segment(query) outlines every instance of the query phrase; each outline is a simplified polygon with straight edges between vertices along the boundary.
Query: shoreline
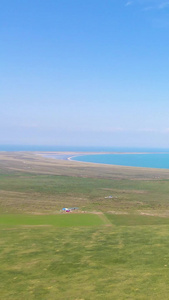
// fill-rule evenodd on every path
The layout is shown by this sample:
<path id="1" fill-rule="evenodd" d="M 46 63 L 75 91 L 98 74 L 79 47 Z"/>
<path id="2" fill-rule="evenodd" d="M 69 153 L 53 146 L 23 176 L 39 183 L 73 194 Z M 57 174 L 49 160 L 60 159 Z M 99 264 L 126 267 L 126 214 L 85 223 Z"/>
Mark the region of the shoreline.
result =
<path id="1" fill-rule="evenodd" d="M 77 157 L 91 155 L 140 155 L 165 154 L 169 154 L 169 152 L 68 152 L 62 151 L 64 152 L 59 151 L 59 152 L 48 151 L 43 154 L 43 152 L 38 152 L 38 154 L 46 158 L 51 158 L 59 160 L 73 161 L 77 161 L 78 162 L 77 160 L 73 160 L 72 158 Z M 83 161 L 78 161 L 81 162 Z"/>
<path id="2" fill-rule="evenodd" d="M 40 151 L 32 152 L 28 151 L 18 152 L 19 151 L 11 152 L 4 151 L 0 153 L 0 162 L 3 170 L 11 170 L 12 172 L 19 171 L 37 174 L 52 174 L 56 175 L 69 176 L 97 178 L 103 178 L 116 179 L 120 178 L 135 179 L 142 179 L 146 180 L 152 178 L 150 179 L 156 180 L 160 178 L 167 179 L 169 178 L 169 169 L 159 168 L 141 167 L 118 165 L 103 164 L 101 163 L 83 162 L 72 160 L 68 160 L 69 157 L 87 154 L 99 154 L 101 153 L 73 152 L 51 152 L 47 151 L 39 152 Z M 56 159 L 56 155 L 62 155 L 62 159 Z M 120 153 L 114 153 L 115 155 Z"/>
<path id="3" fill-rule="evenodd" d="M 52 153 L 52 154 L 48 152 L 49 153 L 45 155 L 41 154 L 43 157 L 56 160 L 62 160 L 72 162 L 93 164 L 104 165 L 127 167 L 131 167 L 132 168 L 134 167 L 139 168 L 158 169 L 164 169 L 169 170 L 169 167 L 166 167 L 163 163 L 160 167 L 160 165 L 144 165 L 144 163 L 137 166 L 137 162 L 133 164 L 132 162 L 126 164 L 126 162 L 121 163 L 117 162 L 113 162 L 104 161 L 106 162 L 90 161 L 85 160 L 87 161 L 80 160 L 81 155 L 82 157 L 85 156 L 85 157 L 95 155 L 93 156 L 102 155 L 150 155 L 169 155 L 169 152 L 97 152 L 93 153 L 89 152 L 84 152 L 68 153 L 62 152 Z"/>

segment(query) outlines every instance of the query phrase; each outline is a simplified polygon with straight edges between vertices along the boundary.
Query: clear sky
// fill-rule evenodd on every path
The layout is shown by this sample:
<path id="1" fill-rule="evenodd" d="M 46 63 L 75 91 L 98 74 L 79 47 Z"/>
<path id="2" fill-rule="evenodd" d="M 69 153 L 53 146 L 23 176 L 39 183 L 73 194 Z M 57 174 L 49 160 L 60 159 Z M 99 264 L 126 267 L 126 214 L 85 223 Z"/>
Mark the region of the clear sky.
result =
<path id="1" fill-rule="evenodd" d="M 0 144 L 73 145 L 81 146 L 144 147 L 169 147 L 169 0 L 135 0 L 131 1 L 119 0 L 0 0 L 0 7 Z"/>

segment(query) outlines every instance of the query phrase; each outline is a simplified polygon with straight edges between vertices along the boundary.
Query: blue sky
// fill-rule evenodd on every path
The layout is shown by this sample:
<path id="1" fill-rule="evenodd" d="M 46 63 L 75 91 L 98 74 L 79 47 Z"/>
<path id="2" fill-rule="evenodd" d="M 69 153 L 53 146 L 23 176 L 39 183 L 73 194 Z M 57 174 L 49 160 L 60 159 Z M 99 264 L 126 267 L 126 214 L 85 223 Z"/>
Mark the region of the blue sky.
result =
<path id="1" fill-rule="evenodd" d="M 0 100 L 1 106 L 0 129 L 0 144 L 51 145 L 62 145 L 123 147 L 169 147 L 169 90 L 168 86 L 169 72 L 169 1 L 157 0 L 136 0 L 130 1 L 116 0 L 0 0 L 0 39 L 1 43 L 0 52 L 1 61 L 0 76 Z"/>

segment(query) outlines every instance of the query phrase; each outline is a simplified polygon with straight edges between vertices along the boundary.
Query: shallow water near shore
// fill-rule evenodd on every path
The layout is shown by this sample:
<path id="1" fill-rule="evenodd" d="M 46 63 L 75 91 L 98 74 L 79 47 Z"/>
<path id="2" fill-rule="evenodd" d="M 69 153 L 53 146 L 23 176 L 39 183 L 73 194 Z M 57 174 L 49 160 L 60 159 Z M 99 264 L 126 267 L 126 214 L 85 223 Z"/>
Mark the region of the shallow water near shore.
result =
<path id="1" fill-rule="evenodd" d="M 169 169 L 169 153 L 148 153 L 136 154 L 129 153 L 131 154 L 101 154 L 93 155 L 95 154 L 90 155 L 86 155 L 73 157 L 70 159 L 73 160 L 83 162 L 87 162 L 104 164 L 115 165 L 124 166 L 139 167 L 154 168 Z"/>

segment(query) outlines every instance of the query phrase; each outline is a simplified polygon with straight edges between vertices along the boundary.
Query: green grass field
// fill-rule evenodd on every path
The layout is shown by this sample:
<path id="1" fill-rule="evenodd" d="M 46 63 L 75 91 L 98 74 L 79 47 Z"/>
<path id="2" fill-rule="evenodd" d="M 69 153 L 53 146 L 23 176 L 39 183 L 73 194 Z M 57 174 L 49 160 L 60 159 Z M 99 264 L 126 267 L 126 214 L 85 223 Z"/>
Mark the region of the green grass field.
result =
<path id="1" fill-rule="evenodd" d="M 142 226 L 147 225 L 145 226 L 154 225 L 169 225 L 169 218 L 167 217 L 159 217 L 146 215 L 142 215 L 134 214 L 135 215 L 127 214 L 120 215 L 110 214 L 106 214 L 106 215 L 108 219 L 113 225 L 122 226 Z"/>
<path id="2" fill-rule="evenodd" d="M 114 210 L 121 211 L 136 211 L 140 210 L 165 211 L 169 210 L 169 180 L 165 179 L 161 180 L 116 180 L 92 178 L 85 178 L 66 176 L 18 173 L 16 174 L 0 174 L 0 212 L 5 213 L 21 213 L 39 213 L 37 212 L 51 213 L 55 212 L 63 207 L 69 207 L 76 206 L 83 210 L 91 211 L 95 210 L 105 212 Z M 106 199 L 104 198 L 112 194 L 112 199 Z"/>
<path id="3" fill-rule="evenodd" d="M 26 159 L 31 163 L 32 173 L 21 169 L 23 162 L 19 160 L 19 156 L 15 154 L 11 159 L 0 160 L 0 259 L 1 263 L 0 274 L 0 299 L 5 300 L 78 300 L 113 299 L 122 300 L 126 299 L 155 300 L 168 299 L 169 286 L 169 180 L 166 174 L 160 173 L 160 178 L 153 172 L 143 172 L 128 170 L 100 167 L 98 177 L 96 167 L 67 163 L 56 167 L 56 174 L 49 174 L 50 170 L 54 173 L 55 169 L 52 164 L 48 166 L 39 165 L 27 154 Z M 63 207 L 75 207 L 79 207 L 78 213 L 59 213 Z M 79 169 L 83 172 L 84 176 L 77 176 Z M 112 199 L 105 199 L 108 195 L 112 195 Z M 118 171 L 117 179 L 114 171 Z M 107 178 L 106 171 L 111 178 Z"/>
<path id="4" fill-rule="evenodd" d="M 43 215 L 39 216 L 35 215 L 8 215 L 10 214 L 4 215 L 0 215 L 0 225 L 18 226 L 21 225 L 36 226 L 40 225 L 42 226 L 49 225 L 59 227 L 66 227 L 87 226 L 96 226 L 103 225 L 104 223 L 102 219 L 97 215 L 91 214 L 73 214 L 69 213 L 71 214 L 51 215 Z"/>
<path id="5" fill-rule="evenodd" d="M 168 284 L 169 274 L 169 226 L 163 225 L 124 226 L 124 225 L 93 227 L 56 227 L 52 226 L 46 227 L 28 227 L 16 226 L 9 227 L 1 226 L 1 249 L 0 253 L 1 267 L 0 276 L 1 299 L 6 300 L 16 300 L 20 299 L 33 300 L 42 299 L 46 300 L 61 299 L 83 299 L 87 300 L 102 299 L 168 299 L 169 288 Z"/>

